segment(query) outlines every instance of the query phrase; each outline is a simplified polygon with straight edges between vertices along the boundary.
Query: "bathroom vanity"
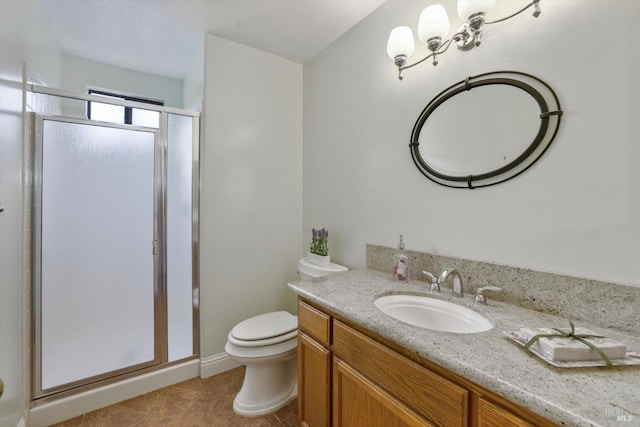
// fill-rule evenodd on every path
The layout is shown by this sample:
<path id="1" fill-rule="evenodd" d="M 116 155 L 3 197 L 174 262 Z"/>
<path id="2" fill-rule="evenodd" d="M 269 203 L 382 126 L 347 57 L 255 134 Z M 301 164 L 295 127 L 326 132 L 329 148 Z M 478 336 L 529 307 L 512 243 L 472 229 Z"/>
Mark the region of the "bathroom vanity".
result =
<path id="1" fill-rule="evenodd" d="M 374 306 L 375 299 L 383 295 L 398 294 L 430 295 L 424 282 L 401 284 L 391 281 L 387 274 L 372 270 L 361 270 L 315 280 L 290 283 L 289 287 L 299 295 L 298 312 L 299 331 L 298 352 L 299 396 L 299 419 L 302 426 L 357 426 L 542 426 L 563 425 L 580 426 L 619 425 L 620 416 L 637 423 L 640 409 L 640 370 L 638 366 L 615 368 L 556 368 L 537 358 L 506 337 L 504 331 L 526 327 L 566 327 L 567 320 L 558 317 L 491 300 L 487 306 L 473 306 L 471 294 L 455 301 L 481 313 L 495 325 L 490 331 L 472 334 L 459 334 L 433 331 L 404 323 L 387 316 Z M 640 349 L 640 339 L 590 325 L 581 324 L 625 343 L 633 350 Z M 434 298 L 449 299 L 449 288 Z"/>

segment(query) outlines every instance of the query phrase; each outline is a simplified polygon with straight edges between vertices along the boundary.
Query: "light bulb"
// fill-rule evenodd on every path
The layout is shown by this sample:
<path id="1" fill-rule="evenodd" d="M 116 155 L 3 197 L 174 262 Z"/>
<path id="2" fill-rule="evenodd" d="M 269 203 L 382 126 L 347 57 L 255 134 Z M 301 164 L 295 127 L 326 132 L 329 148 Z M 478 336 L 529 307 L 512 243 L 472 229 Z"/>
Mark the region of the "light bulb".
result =
<path id="1" fill-rule="evenodd" d="M 401 26 L 393 29 L 389 36 L 387 47 L 387 54 L 393 61 L 398 56 L 405 55 L 407 58 L 413 54 L 415 48 L 415 44 L 412 31 L 408 26 Z"/>
<path id="2" fill-rule="evenodd" d="M 444 7 L 438 3 L 427 7 L 421 12 L 418 27 L 418 36 L 421 41 L 425 43 L 430 39 L 436 37 L 443 39 L 447 36 L 450 26 L 449 18 Z"/>

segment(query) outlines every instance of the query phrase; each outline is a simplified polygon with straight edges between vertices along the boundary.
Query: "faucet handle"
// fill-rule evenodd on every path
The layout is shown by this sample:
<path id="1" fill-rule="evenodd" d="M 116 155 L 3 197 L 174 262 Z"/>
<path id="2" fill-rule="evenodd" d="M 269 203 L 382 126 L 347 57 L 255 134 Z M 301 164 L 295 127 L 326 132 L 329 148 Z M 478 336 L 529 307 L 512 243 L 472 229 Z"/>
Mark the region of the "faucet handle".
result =
<path id="1" fill-rule="evenodd" d="M 422 271 L 423 274 L 430 280 L 431 280 L 431 284 L 429 289 L 431 293 L 440 292 L 440 287 L 438 282 L 438 278 L 428 271 Z"/>
<path id="2" fill-rule="evenodd" d="M 483 294 L 483 291 L 487 290 L 496 291 L 502 291 L 502 288 L 495 286 L 489 285 L 487 286 L 481 287 L 476 290 L 476 293 L 474 297 L 474 303 L 479 304 L 485 304 L 486 306 L 486 299 Z"/>
<path id="3" fill-rule="evenodd" d="M 428 277 L 427 278 L 433 282 L 437 281 L 437 277 L 432 274 L 431 272 L 424 270 L 421 272 Z"/>

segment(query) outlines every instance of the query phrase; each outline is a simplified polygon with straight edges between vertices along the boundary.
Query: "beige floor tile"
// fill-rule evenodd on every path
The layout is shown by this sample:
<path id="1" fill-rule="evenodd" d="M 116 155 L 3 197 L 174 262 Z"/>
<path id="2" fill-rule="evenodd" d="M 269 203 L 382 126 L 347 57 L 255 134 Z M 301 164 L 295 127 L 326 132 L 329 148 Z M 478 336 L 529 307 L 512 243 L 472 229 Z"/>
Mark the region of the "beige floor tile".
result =
<path id="1" fill-rule="evenodd" d="M 80 416 L 55 425 L 55 427 L 139 427 L 147 426 L 158 427 L 297 427 L 297 401 L 295 400 L 275 413 L 255 418 L 240 417 L 233 412 L 233 400 L 241 387 L 245 370 L 243 366 L 206 379 L 195 378 Z"/>
<path id="2" fill-rule="evenodd" d="M 84 415 L 80 415 L 80 416 L 52 425 L 51 427 L 82 427 Z"/>
<path id="3" fill-rule="evenodd" d="M 83 423 L 83 427 L 118 427 L 116 426 L 129 427 L 148 426 L 149 420 L 149 412 L 147 406 L 147 396 L 143 395 L 135 398 L 124 401 L 114 405 L 85 414 Z"/>
<path id="4" fill-rule="evenodd" d="M 160 419 L 164 419 L 168 417 L 174 417 L 178 414 L 194 414 L 200 411 L 204 408 L 205 397 L 200 378 L 197 378 L 183 382 L 149 393 L 147 397 L 150 420 Z"/>
<path id="5" fill-rule="evenodd" d="M 298 403 L 297 398 L 278 411 L 274 414 L 280 422 L 284 427 L 294 427 L 298 425 Z"/>

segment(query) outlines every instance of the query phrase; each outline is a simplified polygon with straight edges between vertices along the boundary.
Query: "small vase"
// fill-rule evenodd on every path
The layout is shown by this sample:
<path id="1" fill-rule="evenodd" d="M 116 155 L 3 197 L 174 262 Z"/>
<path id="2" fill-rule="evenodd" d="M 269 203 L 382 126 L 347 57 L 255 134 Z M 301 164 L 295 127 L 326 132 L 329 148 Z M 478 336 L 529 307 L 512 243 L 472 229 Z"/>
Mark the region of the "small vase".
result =
<path id="1" fill-rule="evenodd" d="M 330 265 L 330 256 L 328 255 L 324 256 L 309 252 L 307 256 L 307 259 L 309 262 L 319 266 L 326 267 Z"/>

